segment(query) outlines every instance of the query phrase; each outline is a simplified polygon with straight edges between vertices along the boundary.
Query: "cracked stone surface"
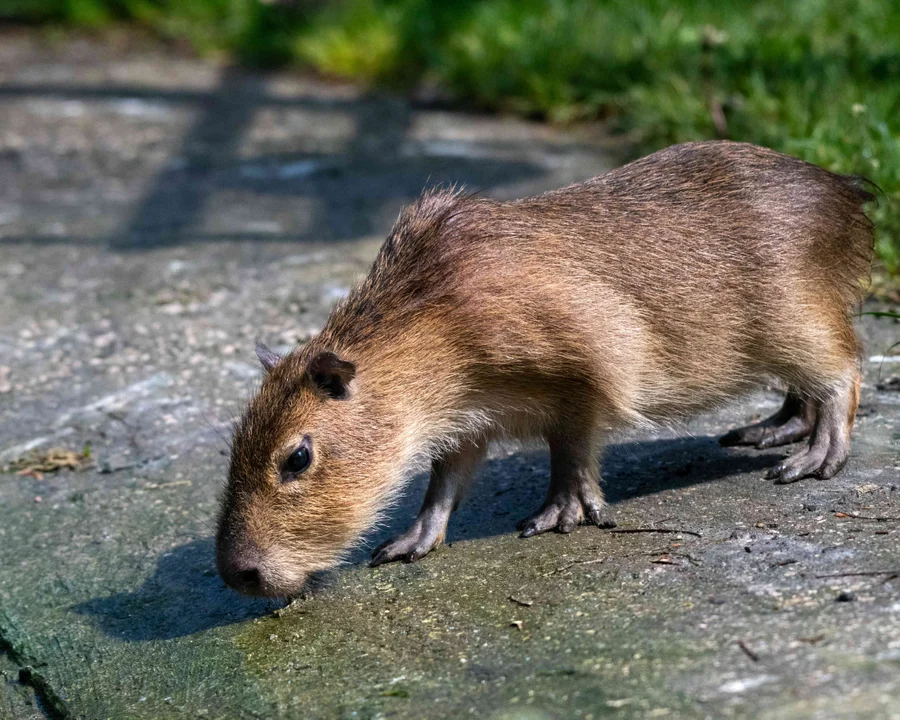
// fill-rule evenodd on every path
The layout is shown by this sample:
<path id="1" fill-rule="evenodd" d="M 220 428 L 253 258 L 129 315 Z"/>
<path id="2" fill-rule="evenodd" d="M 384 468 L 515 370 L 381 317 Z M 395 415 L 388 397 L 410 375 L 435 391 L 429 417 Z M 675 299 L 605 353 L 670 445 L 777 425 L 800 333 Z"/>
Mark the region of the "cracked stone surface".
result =
<path id="1" fill-rule="evenodd" d="M 450 113 L 292 75 L 259 76 L 175 55 L 138 40 L 44 40 L 8 31 L 0 35 L 0 466 L 57 446 L 90 456 L 80 469 L 0 475 L 0 718 L 470 717 L 509 718 L 753 717 L 762 718 L 900 717 L 900 511 L 898 358 L 887 349 L 900 337 L 900 325 L 866 316 L 860 327 L 868 359 L 851 461 L 839 478 L 776 487 L 762 477 L 784 452 L 719 448 L 716 436 L 778 408 L 778 393 L 766 391 L 679 428 L 621 435 L 606 452 L 603 476 L 621 528 L 674 531 L 619 534 L 590 527 L 520 541 L 513 526 L 542 501 L 549 470 L 545 451 L 496 449 L 481 471 L 475 490 L 450 522 L 449 543 L 416 564 L 366 568 L 364 551 L 291 605 L 243 599 L 224 587 L 214 570 L 212 528 L 225 469 L 228 425 L 258 380 L 253 342 L 288 347 L 309 337 L 368 264 L 400 207 L 427 184 L 456 181 L 498 197 L 517 197 L 594 175 L 615 163 L 614 145 L 590 129 L 559 131 L 519 120 Z M 425 490 L 419 478 L 385 525 L 368 539 L 370 548 L 408 525 Z"/>

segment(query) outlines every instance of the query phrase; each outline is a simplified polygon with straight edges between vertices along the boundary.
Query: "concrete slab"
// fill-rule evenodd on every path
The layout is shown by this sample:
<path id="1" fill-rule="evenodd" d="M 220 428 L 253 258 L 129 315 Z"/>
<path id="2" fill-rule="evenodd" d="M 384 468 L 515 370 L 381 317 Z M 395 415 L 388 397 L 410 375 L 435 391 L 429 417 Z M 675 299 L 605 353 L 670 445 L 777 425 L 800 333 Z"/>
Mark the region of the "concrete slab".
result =
<path id="1" fill-rule="evenodd" d="M 777 395 L 766 391 L 680 429 L 621 436 L 607 453 L 604 476 L 622 528 L 655 531 L 629 534 L 583 528 L 569 535 L 516 539 L 514 523 L 540 503 L 549 469 L 545 452 L 496 450 L 451 526 L 450 544 L 416 564 L 370 568 L 351 562 L 290 606 L 242 599 L 223 586 L 213 568 L 212 527 L 226 463 L 227 428 L 259 376 L 251 350 L 257 337 L 277 346 L 299 343 L 321 325 L 330 306 L 364 270 L 399 208 L 430 181 L 462 181 L 503 198 L 526 194 L 596 174 L 611 164 L 608 144 L 584 129 L 565 133 L 517 120 L 450 114 L 292 76 L 250 75 L 142 47 L 125 50 L 81 41 L 46 46 L 27 35 L 7 35 L 0 42 L 0 461 L 31 473 L 0 473 L 0 637 L 5 654 L 0 711 L 14 718 L 335 717 L 599 718 L 604 717 L 900 717 L 900 497 L 897 448 L 900 397 L 887 380 L 900 372 L 889 351 L 900 325 L 865 317 L 860 324 L 870 354 L 890 357 L 866 364 L 863 406 L 849 468 L 836 480 L 775 487 L 761 477 L 782 453 L 719 449 L 714 436 L 778 405 Z M 409 523 L 424 490 L 419 479 L 370 545 Z M 33 470 L 53 446 L 79 453 L 78 469 Z"/>

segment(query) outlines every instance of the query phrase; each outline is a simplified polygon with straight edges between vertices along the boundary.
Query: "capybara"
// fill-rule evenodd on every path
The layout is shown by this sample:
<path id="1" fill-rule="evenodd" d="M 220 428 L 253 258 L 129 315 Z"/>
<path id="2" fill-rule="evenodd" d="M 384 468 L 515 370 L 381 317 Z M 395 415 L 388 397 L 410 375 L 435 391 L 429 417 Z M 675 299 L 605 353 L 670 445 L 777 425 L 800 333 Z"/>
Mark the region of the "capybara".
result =
<path id="1" fill-rule="evenodd" d="M 874 229 L 863 208 L 873 198 L 869 184 L 751 144 L 720 142 L 682 143 L 587 181 L 534 197 L 508 203 L 447 190 L 428 192 L 400 215 L 367 276 L 337 306 L 317 337 L 282 357 L 259 345 L 265 378 L 235 430 L 217 541 L 218 568 L 226 582 L 249 595 L 288 596 L 298 593 L 309 573 L 333 566 L 376 520 L 413 474 L 430 465 L 431 479 L 421 512 L 409 530 L 376 550 L 372 563 L 418 559 L 442 542 L 450 514 L 459 503 L 490 443 L 497 439 L 544 440 L 549 444 L 551 467 L 548 495 L 539 509 L 519 525 L 524 537 L 552 530 L 568 533 L 580 523 L 611 526 L 599 482 L 598 456 L 605 438 L 619 428 L 685 419 L 776 378 L 788 388 L 784 406 L 769 419 L 728 433 L 721 442 L 769 447 L 809 439 L 804 446 L 769 472 L 777 483 L 834 476 L 846 463 L 858 400 L 860 347 L 850 318 L 864 291 L 873 253 Z"/>

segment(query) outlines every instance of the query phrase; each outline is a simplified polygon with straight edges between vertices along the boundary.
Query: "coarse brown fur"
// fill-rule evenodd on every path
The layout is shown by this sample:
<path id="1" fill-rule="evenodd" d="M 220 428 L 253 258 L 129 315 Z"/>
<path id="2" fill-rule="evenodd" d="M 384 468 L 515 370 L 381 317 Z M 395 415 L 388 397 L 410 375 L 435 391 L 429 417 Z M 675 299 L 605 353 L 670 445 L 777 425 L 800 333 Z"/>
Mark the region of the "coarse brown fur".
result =
<path id="1" fill-rule="evenodd" d="M 418 558 L 442 540 L 447 519 L 490 441 L 500 436 L 548 441 L 553 473 L 545 506 L 524 524 L 524 535 L 555 529 L 568 532 L 579 522 L 608 523 L 599 487 L 598 450 L 606 433 L 622 426 L 680 419 L 719 404 L 775 376 L 790 388 L 783 410 L 763 423 L 730 433 L 722 442 L 771 446 L 810 436 L 809 446 L 775 470 L 776 479 L 786 483 L 807 475 L 830 476 L 844 464 L 858 395 L 859 344 L 849 316 L 861 298 L 873 253 L 873 227 L 862 208 L 872 197 L 864 181 L 840 176 L 794 158 L 748 144 L 709 142 L 674 146 L 583 183 L 511 203 L 443 191 L 428 192 L 401 214 L 366 278 L 335 309 L 319 336 L 283 358 L 262 357 L 271 368 L 236 430 L 218 540 L 219 565 L 227 581 L 247 592 L 285 596 L 297 591 L 309 573 L 333 565 L 373 522 L 414 471 L 432 462 L 432 485 L 416 527 L 379 550 L 375 561 Z M 301 476 L 284 477 L 284 460 L 303 439 L 312 446 L 312 464 Z"/>

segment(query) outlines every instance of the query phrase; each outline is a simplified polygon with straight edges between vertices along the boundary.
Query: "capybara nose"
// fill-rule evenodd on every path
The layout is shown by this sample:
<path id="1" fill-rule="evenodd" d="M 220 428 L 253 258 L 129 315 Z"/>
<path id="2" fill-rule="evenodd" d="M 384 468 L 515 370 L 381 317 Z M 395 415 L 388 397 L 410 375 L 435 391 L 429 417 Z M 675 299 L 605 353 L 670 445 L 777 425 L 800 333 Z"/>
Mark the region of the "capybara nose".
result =
<path id="1" fill-rule="evenodd" d="M 244 592 L 253 593 L 258 592 L 261 586 L 261 582 L 259 570 L 254 567 L 236 572 L 236 582 L 233 586 Z"/>
<path id="2" fill-rule="evenodd" d="M 226 584 L 242 593 L 250 595 L 260 595 L 263 588 L 263 582 L 258 553 L 246 550 L 232 552 L 226 557 L 219 557 L 219 571 Z"/>

